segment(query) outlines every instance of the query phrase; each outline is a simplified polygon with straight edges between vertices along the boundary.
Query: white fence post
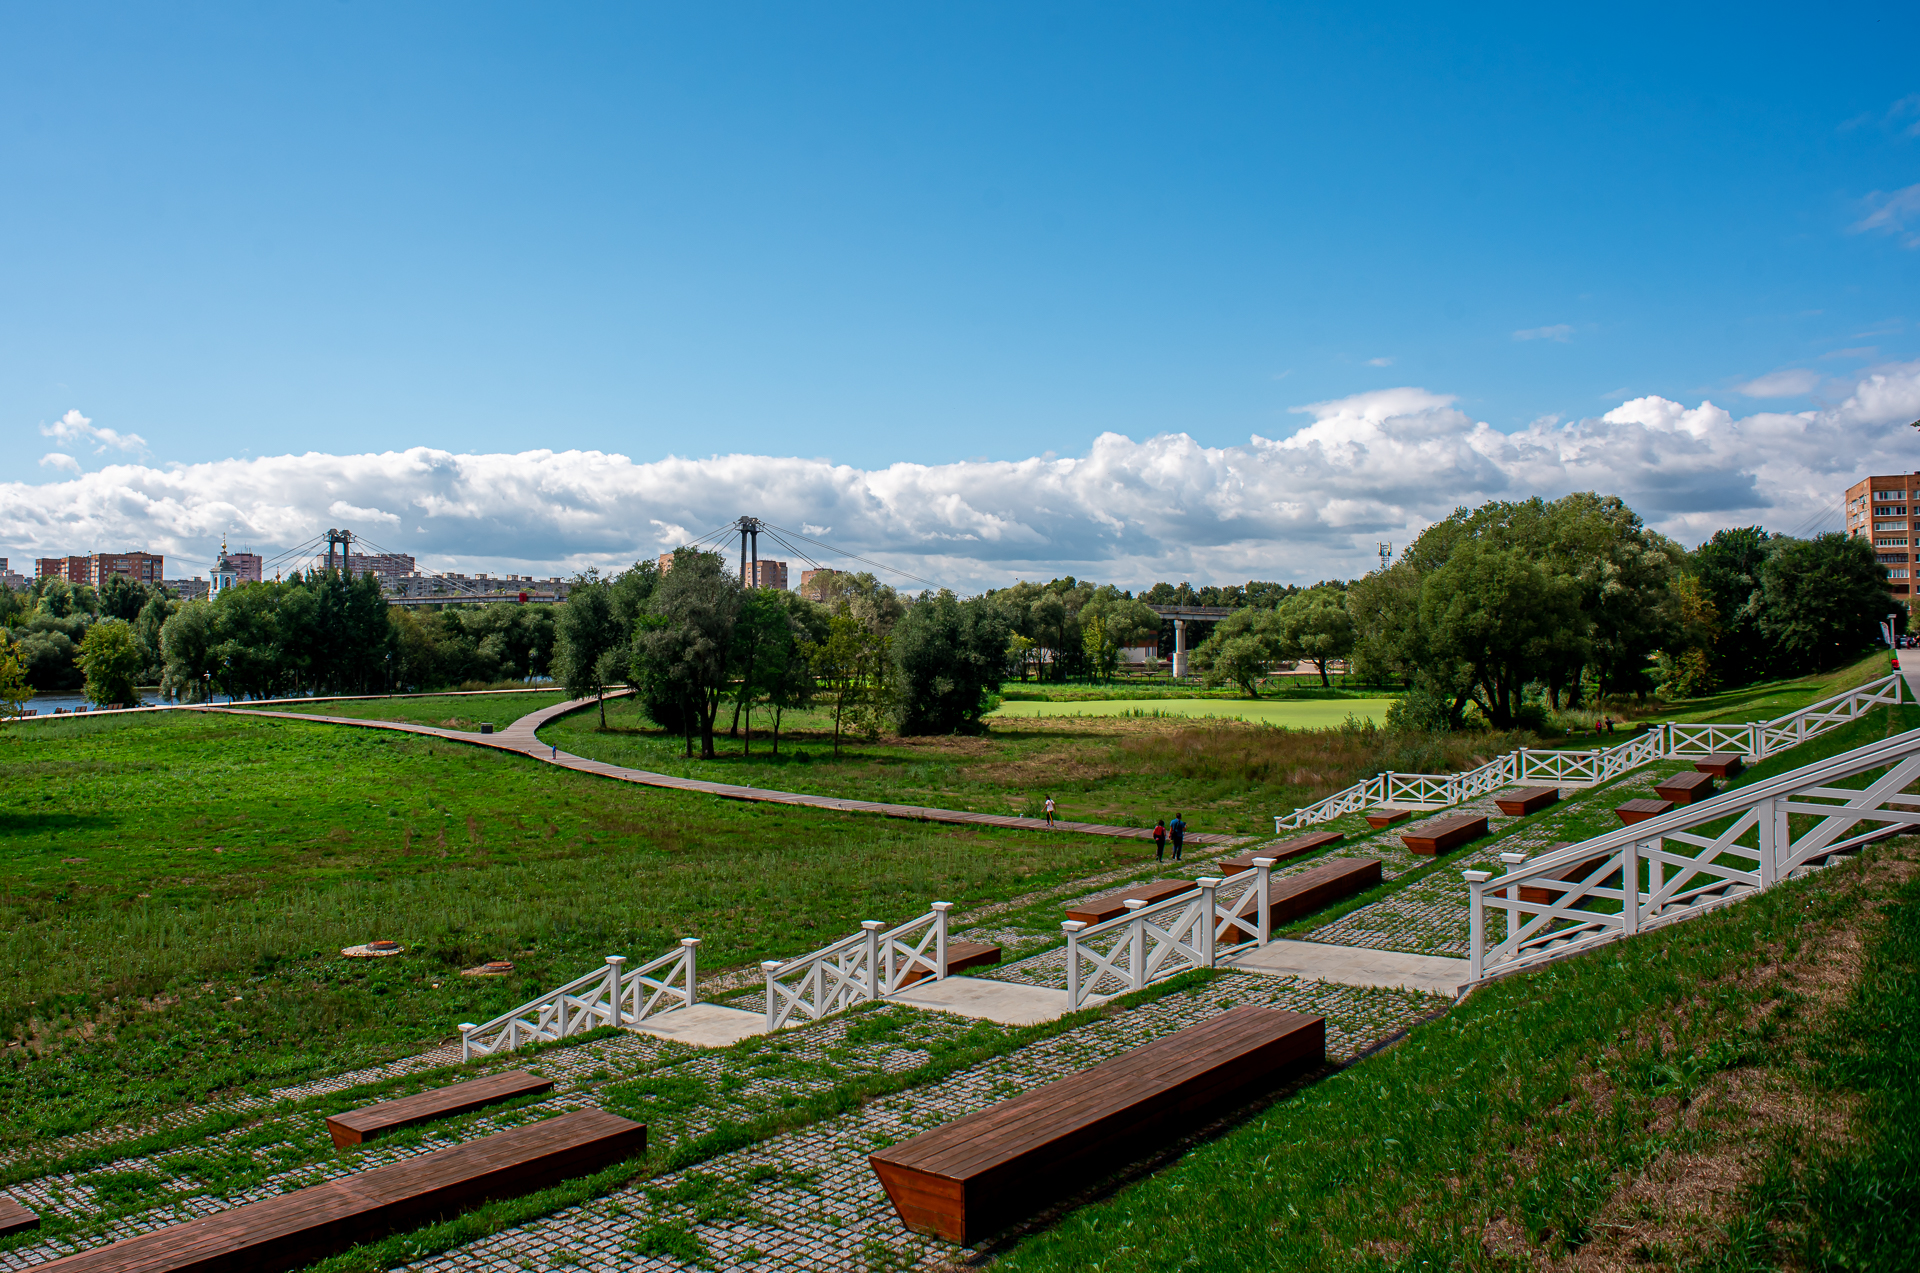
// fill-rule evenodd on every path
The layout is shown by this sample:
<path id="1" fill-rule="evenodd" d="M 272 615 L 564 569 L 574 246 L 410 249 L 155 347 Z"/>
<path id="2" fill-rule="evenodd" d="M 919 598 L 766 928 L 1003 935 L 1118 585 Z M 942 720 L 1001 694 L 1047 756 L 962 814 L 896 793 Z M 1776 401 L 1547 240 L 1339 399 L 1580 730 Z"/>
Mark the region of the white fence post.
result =
<path id="1" fill-rule="evenodd" d="M 471 1034 L 477 1027 L 477 1023 L 459 1023 L 457 1027 L 461 1035 L 462 1059 L 463 1063 L 471 1059 Z"/>
<path id="2" fill-rule="evenodd" d="M 1638 932 L 1639 920 L 1639 896 L 1640 841 L 1630 841 L 1622 848 L 1622 934 L 1630 936 Z"/>
<path id="3" fill-rule="evenodd" d="M 1517 933 L 1519 915 L 1517 907 L 1518 895 L 1518 884 L 1511 886 L 1503 892 L 1502 899 L 1506 904 L 1506 935 L 1510 941 Z M 1507 869 L 1505 874 L 1512 875 L 1527 861 L 1527 854 L 1515 852 L 1502 852 L 1499 857 Z"/>
<path id="4" fill-rule="evenodd" d="M 685 951 L 684 978 L 684 1006 L 691 1008 L 696 1003 L 696 966 L 697 950 L 700 944 L 700 938 L 682 938 L 679 943 Z"/>
<path id="5" fill-rule="evenodd" d="M 1470 981 L 1478 982 L 1482 976 L 1485 948 L 1483 907 L 1485 882 L 1491 878 L 1491 873 L 1481 870 L 1467 870 L 1461 872 L 1469 887 L 1470 954 Z"/>
<path id="6" fill-rule="evenodd" d="M 1777 865 L 1781 855 L 1781 823 L 1785 820 L 1778 816 L 1779 799 L 1769 798 L 1757 813 L 1759 851 L 1757 869 L 1760 886 L 1764 890 L 1777 882 Z"/>
<path id="7" fill-rule="evenodd" d="M 1086 927 L 1085 921 L 1067 921 L 1061 925 L 1067 937 L 1069 1010 L 1077 1009 L 1081 1003 L 1080 980 L 1079 932 Z"/>
<path id="8" fill-rule="evenodd" d="M 1271 926 L 1270 891 L 1271 869 L 1275 862 L 1273 858 L 1254 858 L 1252 863 L 1257 873 L 1256 887 L 1257 898 L 1258 941 L 1261 946 L 1271 942 Z"/>
<path id="9" fill-rule="evenodd" d="M 932 909 L 935 914 L 936 945 L 936 969 L 934 975 L 936 981 L 947 977 L 948 967 L 949 913 L 954 904 L 946 901 L 937 901 L 932 904 Z"/>
<path id="10" fill-rule="evenodd" d="M 1145 923 L 1139 913 L 1149 903 L 1138 899 L 1128 899 L 1123 903 L 1132 914 L 1129 926 L 1129 972 L 1130 990 L 1144 989 Z"/>
<path id="11" fill-rule="evenodd" d="M 1202 916 L 1200 953 L 1204 966 L 1211 968 L 1215 962 L 1217 913 L 1216 902 L 1217 889 L 1222 880 L 1215 877 L 1202 877 L 1195 881 L 1201 892 L 1201 910 Z"/>
<path id="12" fill-rule="evenodd" d="M 780 961 L 762 961 L 766 987 L 766 1021 L 767 1033 L 773 1033 L 777 1027 L 776 986 L 774 972 L 782 966 Z"/>
<path id="13" fill-rule="evenodd" d="M 617 1028 L 623 1024 L 622 1013 L 622 970 L 626 960 L 624 956 L 606 956 L 607 974 L 605 990 L 609 1003 L 609 1012 L 608 1023 Z"/>
<path id="14" fill-rule="evenodd" d="M 879 956 L 878 934 L 885 926 L 880 920 L 863 920 L 861 926 L 865 934 L 866 999 L 880 999 L 882 991 L 881 977 L 882 973 Z M 891 943 L 889 943 L 889 964 L 891 961 Z"/>

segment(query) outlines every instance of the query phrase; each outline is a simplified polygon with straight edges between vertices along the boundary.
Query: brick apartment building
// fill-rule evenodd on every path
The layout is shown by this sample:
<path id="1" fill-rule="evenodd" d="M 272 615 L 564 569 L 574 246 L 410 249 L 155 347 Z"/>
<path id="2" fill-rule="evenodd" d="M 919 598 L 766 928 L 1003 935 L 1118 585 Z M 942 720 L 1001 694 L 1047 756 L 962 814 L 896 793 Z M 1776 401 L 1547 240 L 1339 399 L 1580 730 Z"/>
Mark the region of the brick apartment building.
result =
<path id="1" fill-rule="evenodd" d="M 263 582 L 263 559 L 257 554 L 249 552 L 229 552 L 225 555 L 236 577 L 236 582 Z"/>
<path id="2" fill-rule="evenodd" d="M 760 558 L 757 562 L 749 561 L 743 579 L 747 586 L 784 589 L 788 588 L 789 566 L 787 562 Z M 674 555 L 671 551 L 657 555 L 657 567 L 661 575 L 671 571 Z M 803 579 L 810 575 L 814 572 L 804 572 Z"/>
<path id="3" fill-rule="evenodd" d="M 1920 521 L 1920 473 L 1870 476 L 1847 488 L 1845 500 L 1845 530 L 1850 537 L 1870 538 L 1878 561 L 1888 569 L 1891 591 L 1912 605 L 1912 567 L 1915 539 L 1914 529 Z"/>
<path id="4" fill-rule="evenodd" d="M 126 575 L 137 581 L 158 586 L 162 584 L 164 575 L 164 557 L 159 555 L 130 551 L 125 553 L 43 558 L 37 559 L 36 567 L 39 577 L 64 579 L 69 582 L 101 589 L 114 574 Z"/>

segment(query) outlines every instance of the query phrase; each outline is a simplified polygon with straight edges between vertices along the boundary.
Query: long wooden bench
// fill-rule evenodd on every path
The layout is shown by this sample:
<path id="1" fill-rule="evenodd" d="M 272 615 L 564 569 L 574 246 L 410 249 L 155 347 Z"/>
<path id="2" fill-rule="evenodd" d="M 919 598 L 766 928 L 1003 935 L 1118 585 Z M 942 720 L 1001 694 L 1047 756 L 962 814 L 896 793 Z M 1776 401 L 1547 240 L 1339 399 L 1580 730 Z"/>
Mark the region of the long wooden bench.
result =
<path id="1" fill-rule="evenodd" d="M 524 1096 L 549 1092 L 554 1086 L 553 1080 L 541 1078 L 522 1070 L 513 1070 L 440 1088 L 338 1114 L 325 1120 L 335 1147 L 346 1148 L 401 1129 Z"/>
<path id="2" fill-rule="evenodd" d="M 962 941 L 948 941 L 947 946 L 947 958 L 946 971 L 948 975 L 970 968 L 995 965 L 1001 962 L 1003 952 L 1001 946 Z M 901 985 L 910 985 L 929 976 L 929 972 L 923 967 L 914 970 L 901 979 Z"/>
<path id="3" fill-rule="evenodd" d="M 1681 772 L 1655 785 L 1654 791 L 1660 797 L 1678 804 L 1689 804 L 1709 798 L 1714 792 L 1714 777 L 1707 772 Z"/>
<path id="4" fill-rule="evenodd" d="M 1661 799 L 1634 799 L 1616 807 L 1615 812 L 1623 824 L 1630 825 L 1656 817 L 1671 810 L 1674 806 L 1673 801 Z"/>
<path id="5" fill-rule="evenodd" d="M 1412 816 L 1413 810 L 1384 807 L 1369 811 L 1363 815 L 1370 828 L 1376 830 L 1384 829 L 1398 822 L 1406 820 Z"/>
<path id="6" fill-rule="evenodd" d="M 1416 854 L 1429 855 L 1443 854 L 1488 834 L 1488 818 L 1483 815 L 1460 814 L 1452 817 L 1427 822 L 1401 835 L 1404 844 Z"/>
<path id="7" fill-rule="evenodd" d="M 156 1230 L 36 1266 L 55 1273 L 280 1273 L 388 1234 L 449 1217 L 488 1201 L 517 1196 L 596 1171 L 644 1151 L 646 1126 L 596 1109 L 586 1109 L 503 1131 L 487 1137 Z"/>
<path id="8" fill-rule="evenodd" d="M 1326 846 L 1340 842 L 1345 838 L 1341 832 L 1316 832 L 1247 852 L 1235 858 L 1215 862 L 1222 877 L 1229 876 L 1253 869 L 1253 858 L 1269 858 L 1278 863 L 1310 854 Z"/>
<path id="9" fill-rule="evenodd" d="M 9 1195 L 0 1192 L 0 1236 L 39 1228 L 41 1222 L 38 1216 Z"/>
<path id="10" fill-rule="evenodd" d="M 1611 854 L 1604 854 L 1573 864 L 1553 874 L 1549 878 L 1564 882 L 1582 881 L 1606 864 L 1611 858 Z M 1521 885 L 1518 890 L 1519 899 L 1525 903 L 1545 905 L 1552 904 L 1564 897 L 1564 893 L 1539 886 Z M 1551 853 L 1568 846 L 1571 841 L 1561 841 L 1547 846 L 1542 852 Z M 1498 898 L 1505 898 L 1505 890 L 1499 890 L 1491 895 Z"/>
<path id="11" fill-rule="evenodd" d="M 871 1155 L 869 1161 L 907 1229 L 972 1245 L 1171 1139 L 1267 1092 L 1290 1075 L 1324 1063 L 1324 1019 L 1250 1005 L 1236 1008 L 1060 1080 L 944 1125 Z"/>
<path id="12" fill-rule="evenodd" d="M 1363 859 L 1337 859 L 1297 874 L 1272 881 L 1269 887 L 1269 924 L 1275 927 L 1320 910 L 1334 902 L 1378 886 L 1383 878 L 1381 859 Z M 1252 890 L 1235 910 L 1236 916 L 1250 921 L 1246 928 L 1235 926 L 1223 930 L 1221 940 L 1229 944 L 1252 940 L 1256 935 L 1258 898 Z"/>
<path id="13" fill-rule="evenodd" d="M 1516 817 L 1530 815 L 1559 801 L 1559 791 L 1557 787 L 1531 787 L 1521 789 L 1495 798 L 1496 806 L 1502 814 Z"/>
<path id="14" fill-rule="evenodd" d="M 1163 879 L 1140 885 L 1081 904 L 1066 911 L 1068 921 L 1079 921 L 1090 925 L 1104 922 L 1127 913 L 1129 909 L 1124 903 L 1129 900 L 1143 901 L 1150 905 L 1193 890 L 1195 886 L 1192 880 Z"/>
<path id="15" fill-rule="evenodd" d="M 1723 779 L 1731 778 L 1743 771 L 1745 767 L 1744 758 L 1738 754 L 1713 754 L 1694 761 L 1696 770 Z"/>

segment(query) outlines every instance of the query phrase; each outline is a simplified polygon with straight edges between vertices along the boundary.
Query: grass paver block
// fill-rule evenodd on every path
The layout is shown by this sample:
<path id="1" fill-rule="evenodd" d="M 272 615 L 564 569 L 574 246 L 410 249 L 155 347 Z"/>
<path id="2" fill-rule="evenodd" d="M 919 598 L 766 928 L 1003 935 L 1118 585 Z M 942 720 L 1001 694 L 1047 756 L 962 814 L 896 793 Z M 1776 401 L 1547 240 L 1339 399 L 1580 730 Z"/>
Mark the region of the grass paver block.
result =
<path id="1" fill-rule="evenodd" d="M 1029 1215 L 1047 1203 L 1268 1090 L 1292 1074 L 1325 1062 L 1325 1018 L 1249 1005 L 1235 1008 L 1065 1078 L 956 1120 L 871 1155 L 869 1160 L 906 1228 L 969 1245 Z"/>
<path id="2" fill-rule="evenodd" d="M 1528 787 L 1495 798 L 1495 804 L 1502 814 L 1517 817 L 1529 815 L 1553 804 L 1560 800 L 1558 787 Z"/>
<path id="3" fill-rule="evenodd" d="M 327 1125 L 335 1147 L 346 1148 L 397 1130 L 523 1096 L 548 1092 L 555 1086 L 552 1080 L 532 1075 L 524 1070 L 513 1070 L 410 1095 L 328 1117 Z"/>
<path id="4" fill-rule="evenodd" d="M 449 1217 L 484 1202 L 526 1194 L 595 1171 L 645 1150 L 646 1126 L 596 1109 L 586 1109 L 504 1131 L 456 1146 L 159 1229 L 37 1266 L 52 1273 L 239 1273 L 279 1273 L 390 1233 Z"/>
<path id="5" fill-rule="evenodd" d="M 1402 834 L 1400 838 L 1410 851 L 1422 855 L 1436 855 L 1443 854 L 1488 834 L 1488 818 L 1484 815 L 1463 814 L 1424 823 L 1418 828 Z"/>

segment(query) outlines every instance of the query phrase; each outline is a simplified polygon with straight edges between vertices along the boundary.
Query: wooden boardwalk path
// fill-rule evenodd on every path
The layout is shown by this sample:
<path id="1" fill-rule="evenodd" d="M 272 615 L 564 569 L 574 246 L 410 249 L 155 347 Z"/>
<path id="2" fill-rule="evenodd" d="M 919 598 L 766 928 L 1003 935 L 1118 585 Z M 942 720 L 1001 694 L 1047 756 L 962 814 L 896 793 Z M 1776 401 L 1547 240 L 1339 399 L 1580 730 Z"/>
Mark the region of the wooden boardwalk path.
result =
<path id="1" fill-rule="evenodd" d="M 558 717 L 594 704 L 596 699 L 580 699 L 541 708 L 512 722 L 505 730 L 489 735 L 407 723 L 293 712 L 255 710 L 239 706 L 206 706 L 194 710 L 272 717 L 411 733 L 524 755 L 543 762 L 614 780 L 751 802 L 771 803 L 914 820 L 1035 831 L 1057 831 L 1110 837 L 1151 840 L 1151 829 L 1057 820 L 1051 826 L 1041 819 L 842 798 L 699 780 L 609 764 L 560 751 L 537 738 L 538 729 Z M 1231 845 L 1253 837 L 1225 834 L 1188 834 L 1188 844 Z"/>

